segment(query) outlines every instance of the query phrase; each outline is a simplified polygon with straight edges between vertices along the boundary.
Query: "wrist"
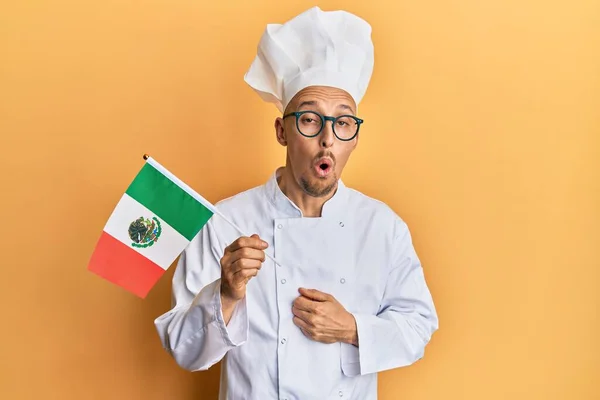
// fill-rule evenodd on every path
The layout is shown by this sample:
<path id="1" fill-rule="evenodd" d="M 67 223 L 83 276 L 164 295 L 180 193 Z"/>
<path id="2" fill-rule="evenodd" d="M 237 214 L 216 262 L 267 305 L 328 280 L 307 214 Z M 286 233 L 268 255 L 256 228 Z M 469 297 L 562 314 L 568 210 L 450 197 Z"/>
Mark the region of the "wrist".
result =
<path id="1" fill-rule="evenodd" d="M 221 300 L 221 305 L 223 309 L 232 309 L 235 307 L 239 300 L 233 298 L 221 292 L 220 294 Z"/>
<path id="2" fill-rule="evenodd" d="M 356 321 L 354 317 L 351 313 L 348 313 L 348 329 L 347 327 L 346 333 L 342 339 L 342 342 L 353 345 L 358 347 L 358 333 L 357 328 Z"/>
<path id="3" fill-rule="evenodd" d="M 228 325 L 231 318 L 234 310 L 239 300 L 237 300 L 228 296 L 221 291 L 220 294 L 221 311 L 226 326 Z"/>
<path id="4" fill-rule="evenodd" d="M 347 340 L 346 339 L 345 343 L 358 347 L 358 335 L 356 329 L 354 329 L 348 333 Z"/>

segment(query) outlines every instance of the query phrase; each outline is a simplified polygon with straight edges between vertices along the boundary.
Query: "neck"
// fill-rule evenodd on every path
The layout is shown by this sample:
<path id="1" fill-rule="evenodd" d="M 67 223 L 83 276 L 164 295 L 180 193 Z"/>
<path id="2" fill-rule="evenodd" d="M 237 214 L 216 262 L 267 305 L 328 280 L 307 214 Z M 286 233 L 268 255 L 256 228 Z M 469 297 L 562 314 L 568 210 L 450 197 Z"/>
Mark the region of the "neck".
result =
<path id="1" fill-rule="evenodd" d="M 321 217 L 323 205 L 335 194 L 335 190 L 323 197 L 314 197 L 305 193 L 294 178 L 289 168 L 285 166 L 282 170 L 277 182 L 282 192 L 301 210 L 304 217 Z"/>

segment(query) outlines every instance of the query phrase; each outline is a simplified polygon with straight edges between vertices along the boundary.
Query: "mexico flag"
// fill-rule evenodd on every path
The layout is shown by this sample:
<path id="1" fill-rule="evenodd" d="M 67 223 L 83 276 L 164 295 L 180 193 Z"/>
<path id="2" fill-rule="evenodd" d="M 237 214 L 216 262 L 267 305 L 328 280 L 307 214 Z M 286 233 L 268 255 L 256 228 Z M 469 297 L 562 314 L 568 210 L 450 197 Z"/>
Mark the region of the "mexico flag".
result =
<path id="1" fill-rule="evenodd" d="M 144 299 L 166 270 L 182 252 L 194 237 L 217 211 L 214 206 L 150 157 L 144 156 L 147 161 L 120 199 L 105 225 L 89 263 L 88 270 Z"/>

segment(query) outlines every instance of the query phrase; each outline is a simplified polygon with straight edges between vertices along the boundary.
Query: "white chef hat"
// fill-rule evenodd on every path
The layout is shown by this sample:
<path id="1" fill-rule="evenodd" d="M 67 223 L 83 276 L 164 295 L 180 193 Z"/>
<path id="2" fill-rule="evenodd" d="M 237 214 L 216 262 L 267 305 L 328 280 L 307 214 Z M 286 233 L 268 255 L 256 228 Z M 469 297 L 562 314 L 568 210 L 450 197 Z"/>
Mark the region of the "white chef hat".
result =
<path id="1" fill-rule="evenodd" d="M 315 85 L 336 87 L 349 93 L 358 105 L 365 93 L 373 71 L 374 61 L 374 50 L 371 38 L 371 26 L 364 20 L 346 11 L 334 11 L 324 12 L 318 7 L 313 7 L 283 24 L 268 24 L 260 40 L 256 57 L 245 75 L 244 79 L 260 96 L 264 101 L 273 102 L 282 113 L 293 96 L 306 87 Z"/>

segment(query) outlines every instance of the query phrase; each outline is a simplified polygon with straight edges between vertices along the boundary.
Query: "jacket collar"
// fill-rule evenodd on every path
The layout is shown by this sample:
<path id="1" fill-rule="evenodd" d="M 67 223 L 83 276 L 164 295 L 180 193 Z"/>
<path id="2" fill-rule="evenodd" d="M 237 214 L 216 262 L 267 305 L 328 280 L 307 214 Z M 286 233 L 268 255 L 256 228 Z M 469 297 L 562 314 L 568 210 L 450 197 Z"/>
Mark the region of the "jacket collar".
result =
<path id="1" fill-rule="evenodd" d="M 266 193 L 269 200 L 278 211 L 285 217 L 304 217 L 299 207 L 288 198 L 282 191 L 277 181 L 282 171 L 283 167 L 279 167 L 275 171 L 265 185 Z M 347 195 L 348 189 L 340 178 L 335 194 L 323 205 L 321 218 L 340 218 L 346 210 L 347 206 Z"/>

